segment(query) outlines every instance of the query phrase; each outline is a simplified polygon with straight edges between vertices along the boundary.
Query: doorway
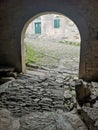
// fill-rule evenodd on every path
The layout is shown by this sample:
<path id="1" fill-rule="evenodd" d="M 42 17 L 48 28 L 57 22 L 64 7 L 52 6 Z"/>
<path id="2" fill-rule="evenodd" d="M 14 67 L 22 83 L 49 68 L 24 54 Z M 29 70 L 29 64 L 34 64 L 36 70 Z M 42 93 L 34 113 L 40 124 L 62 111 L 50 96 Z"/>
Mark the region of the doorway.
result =
<path id="1" fill-rule="evenodd" d="M 64 16 L 60 14 L 54 13 L 46 13 L 48 14 L 41 15 L 32 20 L 29 24 L 27 28 L 25 33 L 25 37 L 24 41 L 26 48 L 26 64 L 28 67 L 28 64 L 32 66 L 45 67 L 51 68 L 54 69 L 60 69 L 62 71 L 66 71 L 70 73 L 75 73 L 78 75 L 79 70 L 80 54 L 80 47 L 81 39 L 79 31 L 75 23 L 67 17 Z"/>

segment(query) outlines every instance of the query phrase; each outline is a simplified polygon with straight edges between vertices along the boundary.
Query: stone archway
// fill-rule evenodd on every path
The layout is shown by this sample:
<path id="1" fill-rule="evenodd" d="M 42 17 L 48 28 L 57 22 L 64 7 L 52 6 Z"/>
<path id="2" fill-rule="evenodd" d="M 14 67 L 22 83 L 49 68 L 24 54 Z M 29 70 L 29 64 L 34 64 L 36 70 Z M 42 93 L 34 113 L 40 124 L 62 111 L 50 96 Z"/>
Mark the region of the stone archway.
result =
<path id="1" fill-rule="evenodd" d="M 1 48 L 0 55 L 1 56 L 0 61 L 1 65 L 6 65 L 15 67 L 16 72 L 20 72 L 24 71 L 22 63 L 22 56 L 23 52 L 21 52 L 22 48 L 21 43 L 21 34 L 26 23 L 33 17 L 44 12 L 57 12 L 66 16 L 72 20 L 77 26 L 80 32 L 81 38 L 81 47 L 80 62 L 79 77 L 84 79 L 87 80 L 96 80 L 98 79 L 97 72 L 98 74 L 97 57 L 97 50 L 95 55 L 95 49 L 97 46 L 96 34 L 97 23 L 95 19 L 97 14 L 93 13 L 94 9 L 94 5 L 90 4 L 90 1 L 89 4 L 82 0 L 78 1 L 79 0 L 70 0 L 72 1 L 64 0 L 41 0 L 43 1 L 36 0 L 30 1 L 32 0 L 24 1 L 17 1 L 9 0 L 11 1 L 6 4 L 1 2 L 3 4 L 1 5 L 6 5 L 4 9 L 0 8 L 4 15 L 2 15 L 2 22 L 1 26 L 2 26 L 1 36 L 2 38 L 0 40 L 1 44 Z M 93 15 L 91 18 L 91 14 Z M 93 47 L 96 46 L 95 48 Z M 94 58 L 94 63 L 93 61 Z"/>
<path id="2" fill-rule="evenodd" d="M 42 32 L 40 35 L 41 37 L 45 37 L 52 40 L 51 38 L 52 38 L 59 42 L 60 40 L 62 41 L 63 39 L 63 42 L 66 38 L 66 41 L 72 42 L 72 40 L 75 45 L 75 42 L 79 44 L 81 43 L 81 40 L 80 33 L 77 27 L 73 21 L 67 17 L 60 13 L 56 12 L 45 12 L 41 13 L 33 17 L 29 20 L 27 22 L 24 27 L 22 31 L 21 43 L 22 49 L 22 60 L 23 72 L 25 72 L 26 68 L 25 64 L 26 60 L 26 49 L 27 43 L 25 43 L 24 39 L 26 38 L 31 41 L 31 40 L 27 38 L 27 35 L 31 37 L 34 43 L 35 42 L 37 42 L 33 40 L 36 39 L 35 38 L 35 34 L 37 38 L 37 41 L 39 43 L 43 41 L 38 40 L 39 38 L 39 34 L 38 36 L 35 33 L 35 26 L 34 21 L 38 20 L 38 18 L 42 18 L 42 22 L 43 24 L 43 21 L 45 25 L 46 29 L 45 27 L 45 33 L 44 30 L 43 26 L 45 26 L 42 24 Z M 60 21 L 62 25 L 60 25 L 59 32 L 58 34 L 58 30 L 57 28 L 54 32 L 54 28 L 52 24 L 53 24 L 53 18 L 55 15 L 59 16 L 61 19 L 61 21 Z M 50 23 L 51 21 L 51 25 L 46 26 L 45 19 L 48 23 L 50 21 L 48 20 L 47 19 L 48 16 L 48 19 L 51 18 Z M 73 28 L 72 33 L 74 30 L 74 34 L 73 32 L 72 36 L 69 36 L 71 33 L 71 29 L 73 25 Z M 77 64 L 73 65 L 75 66 L 78 66 L 79 62 L 77 58 Z M 76 39 L 74 38 L 77 34 L 78 40 L 74 40 Z M 80 54 L 78 54 L 75 56 L 80 58 Z M 54 46 L 53 48 L 55 47 L 56 51 L 55 52 L 57 51 L 57 47 L 58 46 Z M 65 55 L 68 55 L 68 52 L 65 51 Z M 48 51 L 47 49 L 42 53 L 44 53 Z M 70 65 L 73 64 L 72 60 L 70 64 Z M 66 27 L 70 29 L 65 30 Z M 64 59 L 61 58 L 61 56 L 60 57 L 63 61 L 64 62 Z M 65 59 L 65 61 L 67 62 L 69 61 L 66 61 L 68 59 Z M 56 63 L 52 63 L 53 66 L 54 65 Z M 70 53 L 70 51 L 71 47 L 70 49 L 68 49 Z M 78 69 L 80 68 L 76 67 L 78 71 Z M 77 53 L 79 53 L 81 52 L 78 50 L 76 50 L 80 52 Z M 76 30 L 76 34 L 75 36 L 75 32 Z M 66 67 L 69 65 L 65 65 Z M 47 28 L 48 27 L 50 26 L 50 28 Z M 59 49 L 61 49 L 61 47 L 59 46 L 60 48 Z M 64 47 L 63 45 L 62 50 Z M 52 48 L 49 50 L 51 51 Z M 44 22 L 43 19 L 43 17 L 44 18 Z M 67 32 L 67 33 L 65 32 L 66 30 Z M 50 31 L 51 33 L 51 34 L 49 33 Z M 49 41 L 50 40 L 46 41 L 49 42 Z M 50 45 L 51 47 L 52 45 L 52 44 Z M 75 49 L 74 47 L 73 51 Z M 73 35 L 73 40 L 72 38 Z M 32 44 L 33 47 L 33 42 Z M 50 48 L 49 46 L 47 47 Z M 54 55 L 53 53 L 52 56 Z M 70 54 L 73 55 L 75 54 Z M 48 56 L 47 59 L 49 56 L 48 54 Z M 66 20 L 66 24 L 65 22 Z M 48 31 L 46 30 L 48 29 Z M 47 55 L 46 53 L 45 55 Z M 61 55 L 60 53 L 59 56 L 60 55 Z M 48 64 L 47 62 L 46 64 Z M 73 66 L 72 68 L 74 68 Z M 70 28 L 69 27 L 70 25 Z M 67 34 L 68 32 L 68 35 Z M 33 38 L 34 36 L 34 39 Z M 59 38 L 56 38 L 57 37 Z M 65 39 L 64 38 L 65 36 Z M 39 51 L 39 48 L 38 49 Z M 66 48 L 65 49 L 66 51 Z M 59 51 L 61 50 L 58 50 Z M 63 53 L 64 55 L 64 52 Z M 51 55 L 50 56 L 51 58 Z M 70 60 L 70 57 L 69 58 Z"/>
<path id="3" fill-rule="evenodd" d="M 81 53 L 85 50 L 83 50 L 85 46 L 85 42 L 87 41 L 88 37 L 88 29 L 85 23 L 85 20 L 79 16 L 80 17 L 76 16 L 78 17 L 74 16 L 70 15 L 72 16 L 68 15 L 68 14 L 66 15 L 70 17 L 67 18 L 70 18 L 76 25 L 80 32 L 81 39 L 81 43 L 80 58 L 79 73 L 79 77 L 83 77 L 81 76 L 85 75 L 85 63 L 82 61 L 84 60 L 83 57 L 83 53 Z M 28 20 L 24 26 L 22 31 L 21 38 L 21 44 L 22 52 L 21 50 L 22 54 L 22 71 L 25 72 L 25 58 L 24 57 L 25 53 L 24 49 L 25 51 L 24 46 L 24 35 L 27 28 L 30 22 L 39 16 L 49 13 L 54 13 L 58 14 L 65 15 L 65 13 L 61 13 L 50 11 L 52 12 L 48 11 L 50 12 L 44 12 L 37 14 L 33 17 Z M 85 27 L 86 31 L 84 32 L 83 30 Z"/>

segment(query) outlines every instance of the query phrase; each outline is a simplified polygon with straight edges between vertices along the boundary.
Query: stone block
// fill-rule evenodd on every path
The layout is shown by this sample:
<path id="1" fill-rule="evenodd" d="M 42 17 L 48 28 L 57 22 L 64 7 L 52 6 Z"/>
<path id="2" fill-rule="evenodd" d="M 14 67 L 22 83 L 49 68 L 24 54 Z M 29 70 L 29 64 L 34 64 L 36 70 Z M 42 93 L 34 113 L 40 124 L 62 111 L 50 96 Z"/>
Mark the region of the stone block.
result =
<path id="1" fill-rule="evenodd" d="M 81 115 L 87 126 L 88 126 L 89 130 L 98 130 L 98 109 L 88 107 L 84 107 L 81 112 Z"/>

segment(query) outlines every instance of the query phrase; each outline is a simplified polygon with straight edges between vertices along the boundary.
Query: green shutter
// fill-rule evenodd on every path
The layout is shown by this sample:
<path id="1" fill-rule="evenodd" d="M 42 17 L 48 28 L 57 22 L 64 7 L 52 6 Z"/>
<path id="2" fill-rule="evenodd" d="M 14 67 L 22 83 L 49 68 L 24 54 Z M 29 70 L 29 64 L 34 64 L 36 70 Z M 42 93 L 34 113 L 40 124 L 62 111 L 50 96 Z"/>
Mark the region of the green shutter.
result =
<path id="1" fill-rule="evenodd" d="M 41 34 L 41 22 L 36 22 L 35 25 L 35 34 Z"/>
<path id="2" fill-rule="evenodd" d="M 60 28 L 60 19 L 54 19 L 54 28 Z"/>

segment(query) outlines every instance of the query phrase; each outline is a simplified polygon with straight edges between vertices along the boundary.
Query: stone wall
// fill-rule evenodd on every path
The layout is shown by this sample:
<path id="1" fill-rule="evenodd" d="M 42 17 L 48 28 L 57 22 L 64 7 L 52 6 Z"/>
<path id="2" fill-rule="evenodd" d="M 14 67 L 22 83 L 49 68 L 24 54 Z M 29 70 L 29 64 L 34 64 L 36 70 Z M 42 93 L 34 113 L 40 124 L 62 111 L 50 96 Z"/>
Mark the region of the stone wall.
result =
<path id="1" fill-rule="evenodd" d="M 98 39 L 96 39 L 96 37 L 98 30 L 98 1 L 96 0 L 79 0 L 81 1 L 75 0 L 69 0 L 71 1 L 65 0 L 32 0 L 24 0 L 26 1 L 20 0 L 1 0 L 0 3 L 0 65 L 4 65 L 13 66 L 15 67 L 17 71 L 22 72 L 25 68 L 24 63 L 24 59 L 23 55 L 24 51 L 22 46 L 21 45 L 21 36 L 23 36 L 26 28 L 30 22 L 30 19 L 35 17 L 37 15 L 39 16 L 42 12 L 42 14 L 46 12 L 57 12 L 67 16 L 68 17 L 75 22 L 80 32 L 81 36 L 81 47 L 80 64 L 80 68 L 79 77 L 84 79 L 87 80 L 98 80 L 98 74 L 97 76 L 98 70 Z M 23 45 L 23 40 L 22 43 Z"/>
<path id="2" fill-rule="evenodd" d="M 82 1 L 82 4 L 84 5 L 81 6 L 83 11 L 85 20 L 87 21 L 87 25 L 89 29 L 89 40 L 86 42 L 85 47 L 82 48 L 84 48 L 81 53 L 82 53 L 81 56 L 83 56 L 85 60 L 85 71 L 86 79 L 91 80 L 96 80 L 97 82 L 98 78 L 98 75 L 97 77 L 98 71 L 98 46 L 97 42 L 98 44 L 98 39 L 95 37 L 97 37 L 98 25 L 98 2 L 97 0 L 93 1 L 94 0 L 90 0 L 86 1 Z M 83 77 L 80 73 L 80 77 L 83 78 Z"/>

